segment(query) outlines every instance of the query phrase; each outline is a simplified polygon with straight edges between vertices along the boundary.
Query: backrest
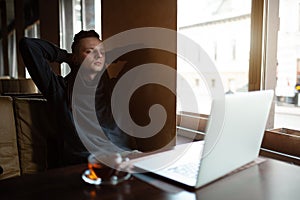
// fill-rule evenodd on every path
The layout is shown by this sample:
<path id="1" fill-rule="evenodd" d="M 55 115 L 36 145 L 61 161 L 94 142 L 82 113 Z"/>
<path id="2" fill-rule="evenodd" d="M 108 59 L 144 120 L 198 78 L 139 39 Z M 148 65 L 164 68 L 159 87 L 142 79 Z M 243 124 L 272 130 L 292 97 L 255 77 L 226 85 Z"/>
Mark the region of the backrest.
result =
<path id="1" fill-rule="evenodd" d="M 13 93 L 38 93 L 38 92 L 37 88 L 32 79 L 0 79 L 0 94 Z"/>
<path id="2" fill-rule="evenodd" d="M 0 180 L 20 175 L 20 170 L 18 152 L 17 141 L 17 137 L 16 133 L 14 113 L 13 106 L 13 100 L 11 97 L 5 96 L 0 96 L 0 137 L 1 138 L 0 143 L 0 165 L 3 169 L 3 173 L 0 176 Z"/>
<path id="3" fill-rule="evenodd" d="M 19 81 L 19 92 L 22 93 L 38 93 L 38 90 L 35 84 L 32 79 L 18 79 Z"/>
<path id="4" fill-rule="evenodd" d="M 26 98 L 14 97 L 15 107 L 15 112 L 17 132 L 18 140 L 20 161 L 21 173 L 24 174 L 29 174 L 41 171 L 45 171 L 46 169 L 58 167 L 61 165 L 62 159 L 63 140 L 56 125 L 55 118 L 48 105 L 46 99 L 32 98 Z"/>
<path id="5" fill-rule="evenodd" d="M 276 129 L 266 130 L 264 136 L 261 147 L 260 155 L 262 156 L 280 160 L 290 163 L 300 165 L 300 131 L 284 128 L 280 128 Z"/>

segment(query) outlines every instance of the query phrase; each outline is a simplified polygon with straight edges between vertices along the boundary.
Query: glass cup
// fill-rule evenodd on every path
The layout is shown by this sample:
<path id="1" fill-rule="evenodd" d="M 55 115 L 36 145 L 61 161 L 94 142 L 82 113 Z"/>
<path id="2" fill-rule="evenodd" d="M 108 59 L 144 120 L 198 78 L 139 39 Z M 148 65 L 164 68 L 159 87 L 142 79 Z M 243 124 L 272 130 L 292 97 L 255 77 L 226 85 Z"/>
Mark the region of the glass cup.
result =
<path id="1" fill-rule="evenodd" d="M 86 169 L 82 175 L 82 179 L 87 183 L 95 185 L 117 185 L 117 184 L 129 179 L 131 176 L 131 174 L 125 170 L 121 170 L 120 166 L 123 161 L 127 161 L 127 159 L 123 159 L 120 154 L 115 154 L 103 156 L 101 155 L 97 155 L 91 154 L 88 158 L 88 169 Z"/>

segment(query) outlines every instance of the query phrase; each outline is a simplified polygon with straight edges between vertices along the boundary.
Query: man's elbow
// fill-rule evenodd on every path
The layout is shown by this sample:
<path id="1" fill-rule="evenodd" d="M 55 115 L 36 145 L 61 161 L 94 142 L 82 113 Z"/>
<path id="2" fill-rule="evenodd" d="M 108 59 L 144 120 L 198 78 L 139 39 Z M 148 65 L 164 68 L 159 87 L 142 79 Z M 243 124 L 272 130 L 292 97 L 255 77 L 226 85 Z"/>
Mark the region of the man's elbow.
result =
<path id="1" fill-rule="evenodd" d="M 26 37 L 22 37 L 19 41 L 19 50 L 22 52 L 26 51 L 28 46 L 30 45 L 30 39 Z"/>

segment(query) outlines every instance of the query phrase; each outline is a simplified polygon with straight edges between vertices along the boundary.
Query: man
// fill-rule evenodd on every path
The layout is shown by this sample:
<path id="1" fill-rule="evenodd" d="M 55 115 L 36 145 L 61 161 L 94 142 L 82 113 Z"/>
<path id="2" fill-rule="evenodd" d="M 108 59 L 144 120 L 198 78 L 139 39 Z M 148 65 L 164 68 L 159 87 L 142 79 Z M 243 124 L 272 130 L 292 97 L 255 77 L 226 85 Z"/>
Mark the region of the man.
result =
<path id="1" fill-rule="evenodd" d="M 79 71 L 84 84 L 97 86 L 96 102 L 97 116 L 99 123 L 103 129 L 106 136 L 111 142 L 123 149 L 128 150 L 133 149 L 131 145 L 131 139 L 117 127 L 111 113 L 110 101 L 110 97 L 113 85 L 105 69 L 105 57 L 104 48 L 98 34 L 92 30 L 87 31 L 81 31 L 74 36 L 74 40 L 72 44 L 72 53 L 69 53 L 65 50 L 59 48 L 50 42 L 39 39 L 29 38 L 25 38 L 21 39 L 19 44 L 21 55 L 31 77 L 41 92 L 53 108 L 53 112 L 56 113 L 58 122 L 63 132 L 65 154 L 65 163 L 70 164 L 86 161 L 86 158 L 89 153 L 86 148 L 88 144 L 84 144 L 78 134 L 76 128 L 89 128 L 95 125 L 90 123 L 88 116 L 93 110 L 93 108 L 89 108 L 84 99 L 74 97 L 79 101 L 79 105 L 82 105 L 82 109 L 72 108 L 72 97 L 74 84 Z M 65 77 L 55 74 L 51 69 L 49 62 L 54 62 L 61 63 L 65 62 L 71 67 L 71 72 Z M 80 121 L 83 125 L 75 128 L 73 116 L 73 109 L 85 111 L 83 112 L 76 112 L 81 116 Z M 100 138 L 100 148 L 106 148 L 107 139 Z M 95 128 L 92 132 L 98 131 Z M 98 76 L 102 76 L 100 80 Z M 98 82 L 94 83 L 95 79 Z"/>

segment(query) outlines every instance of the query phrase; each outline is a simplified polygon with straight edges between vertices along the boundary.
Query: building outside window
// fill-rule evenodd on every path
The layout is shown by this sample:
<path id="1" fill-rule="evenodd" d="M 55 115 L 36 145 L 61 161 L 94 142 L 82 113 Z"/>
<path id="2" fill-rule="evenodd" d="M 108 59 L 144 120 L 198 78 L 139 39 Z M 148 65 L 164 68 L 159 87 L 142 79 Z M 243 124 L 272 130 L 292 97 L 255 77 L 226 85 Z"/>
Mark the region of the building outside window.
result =
<path id="1" fill-rule="evenodd" d="M 229 92 L 234 92 L 247 91 L 248 85 L 249 58 L 250 44 L 251 0 L 242 1 L 232 0 L 208 0 L 204 1 L 188 0 L 178 0 L 178 32 L 190 38 L 202 47 L 214 62 L 217 69 L 221 77 L 224 88 L 224 93 Z M 199 77 L 191 65 L 178 58 L 178 63 L 177 68 L 179 73 L 188 81 L 195 92 L 199 106 L 199 111 L 204 114 L 210 114 L 211 98 L 207 86 L 211 83 L 205 83 L 202 77 Z M 186 99 L 186 107 L 190 110 L 184 110 L 190 112 L 195 112 L 195 108 L 187 104 L 191 103 Z M 199 79 L 199 84 L 195 86 L 195 79 Z M 182 78 L 178 78 L 178 85 L 180 86 Z M 178 112 L 183 111 L 178 108 Z"/>
<path id="2" fill-rule="evenodd" d="M 208 0 L 204 1 L 190 0 L 178 0 L 178 32 L 187 36 L 192 39 L 202 47 L 210 56 L 214 62 L 222 79 L 225 93 L 248 91 L 249 76 L 249 62 L 251 23 L 251 10 L 252 0 Z M 287 0 L 272 1 L 265 1 L 266 4 L 274 4 L 266 9 L 275 9 L 279 8 L 279 18 L 271 19 L 273 24 L 281 24 L 278 32 L 277 51 L 277 66 L 272 66 L 276 72 L 275 102 L 275 118 L 273 126 L 277 128 L 285 127 L 299 130 L 300 108 L 299 93 L 295 88 L 296 84 L 300 82 L 300 69 L 299 65 L 300 53 L 300 36 L 299 32 L 300 22 L 300 0 Z M 211 100 L 208 88 L 202 78 L 198 76 L 192 66 L 178 58 L 178 72 L 182 76 L 177 78 L 179 87 L 183 76 L 189 82 L 190 87 L 194 89 L 198 99 L 200 112 L 206 114 L 210 113 L 210 106 Z M 191 106 L 185 106 L 189 112 L 194 112 L 197 110 Z M 177 106 L 177 112 L 181 112 L 182 105 Z M 199 79 L 198 84 L 195 84 L 195 79 Z M 189 104 L 186 100 L 184 103 Z"/>

